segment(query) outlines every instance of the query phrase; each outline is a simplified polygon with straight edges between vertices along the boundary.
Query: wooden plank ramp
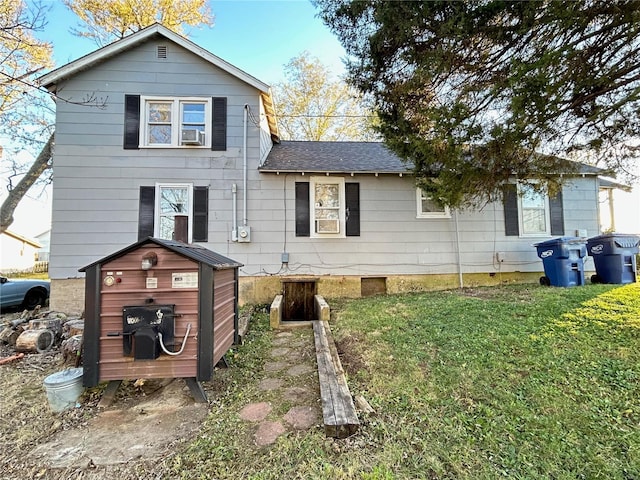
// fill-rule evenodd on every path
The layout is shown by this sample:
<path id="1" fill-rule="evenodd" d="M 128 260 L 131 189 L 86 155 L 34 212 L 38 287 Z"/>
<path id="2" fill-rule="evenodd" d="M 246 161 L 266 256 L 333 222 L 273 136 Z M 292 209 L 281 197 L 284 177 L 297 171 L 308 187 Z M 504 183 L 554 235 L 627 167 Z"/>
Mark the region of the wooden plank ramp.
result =
<path id="1" fill-rule="evenodd" d="M 333 340 L 328 322 L 319 320 L 314 320 L 313 325 L 316 353 L 325 432 L 326 437 L 345 438 L 354 434 L 359 426 L 359 422 L 352 397 L 349 390 L 341 363 Z"/>

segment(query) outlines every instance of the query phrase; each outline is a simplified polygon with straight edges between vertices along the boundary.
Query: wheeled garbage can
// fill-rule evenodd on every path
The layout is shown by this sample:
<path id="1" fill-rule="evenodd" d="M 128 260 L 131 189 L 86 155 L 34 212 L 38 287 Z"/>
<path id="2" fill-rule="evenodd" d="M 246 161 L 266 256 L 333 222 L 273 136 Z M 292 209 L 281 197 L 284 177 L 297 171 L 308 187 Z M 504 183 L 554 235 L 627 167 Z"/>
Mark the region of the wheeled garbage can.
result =
<path id="1" fill-rule="evenodd" d="M 611 233 L 590 238 L 587 241 L 587 247 L 588 255 L 593 257 L 596 273 L 591 278 L 591 283 L 620 284 L 632 283 L 636 282 L 636 274 L 637 270 L 636 255 L 639 251 L 640 241 L 640 237 L 636 235 L 622 234 Z"/>
<path id="2" fill-rule="evenodd" d="M 540 277 L 540 285 L 551 286 L 567 287 L 584 285 L 584 259 L 587 254 L 586 249 L 585 240 L 579 237 L 560 237 L 538 243 L 533 245 L 537 248 L 538 257 L 542 259 L 544 268 L 545 276 Z"/>

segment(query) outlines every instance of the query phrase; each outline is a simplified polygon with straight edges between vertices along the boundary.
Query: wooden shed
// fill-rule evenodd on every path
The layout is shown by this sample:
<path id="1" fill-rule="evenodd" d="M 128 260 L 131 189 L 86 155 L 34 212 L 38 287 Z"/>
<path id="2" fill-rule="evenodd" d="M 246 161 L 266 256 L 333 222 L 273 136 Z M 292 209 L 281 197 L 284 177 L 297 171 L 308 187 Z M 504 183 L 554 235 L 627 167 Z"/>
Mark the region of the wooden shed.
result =
<path id="1" fill-rule="evenodd" d="M 206 396 L 199 382 L 211 380 L 215 366 L 238 339 L 238 269 L 242 264 L 197 245 L 149 237 L 80 269 L 86 273 L 83 385 L 90 388 L 104 381 L 111 381 L 110 387 L 114 392 L 122 380 L 148 378 L 185 378 L 195 398 L 205 402 Z"/>

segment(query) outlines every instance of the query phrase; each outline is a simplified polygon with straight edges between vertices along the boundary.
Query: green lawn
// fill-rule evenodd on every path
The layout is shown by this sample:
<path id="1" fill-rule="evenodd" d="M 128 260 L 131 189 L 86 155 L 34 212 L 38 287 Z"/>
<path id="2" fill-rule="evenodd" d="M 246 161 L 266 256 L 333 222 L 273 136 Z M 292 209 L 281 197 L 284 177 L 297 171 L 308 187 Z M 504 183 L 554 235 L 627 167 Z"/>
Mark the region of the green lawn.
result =
<path id="1" fill-rule="evenodd" d="M 260 316 L 247 343 L 237 351 L 211 416 L 200 438 L 172 459 L 172 475 L 184 478 L 244 478 L 475 479 L 513 478 L 518 479 L 640 479 L 640 285 L 622 286 L 592 285 L 568 289 L 521 285 L 430 293 L 378 297 L 332 303 L 332 329 L 345 363 L 352 395 L 364 395 L 377 412 L 361 418 L 363 424 L 358 434 L 347 440 L 325 439 L 321 429 L 282 437 L 275 446 L 263 449 L 247 448 L 237 416 L 226 413 L 261 395 L 255 388 L 271 338 L 266 315 Z"/>

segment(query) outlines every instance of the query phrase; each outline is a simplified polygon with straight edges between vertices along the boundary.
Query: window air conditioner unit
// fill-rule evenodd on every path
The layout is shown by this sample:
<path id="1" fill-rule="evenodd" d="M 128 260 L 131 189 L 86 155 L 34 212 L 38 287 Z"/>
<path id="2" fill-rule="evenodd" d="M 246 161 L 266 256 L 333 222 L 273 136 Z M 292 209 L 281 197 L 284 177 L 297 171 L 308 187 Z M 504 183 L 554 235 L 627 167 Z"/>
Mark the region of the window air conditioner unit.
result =
<path id="1" fill-rule="evenodd" d="M 204 145 L 204 133 L 197 129 L 182 129 L 181 134 L 181 143 L 184 145 Z"/>

